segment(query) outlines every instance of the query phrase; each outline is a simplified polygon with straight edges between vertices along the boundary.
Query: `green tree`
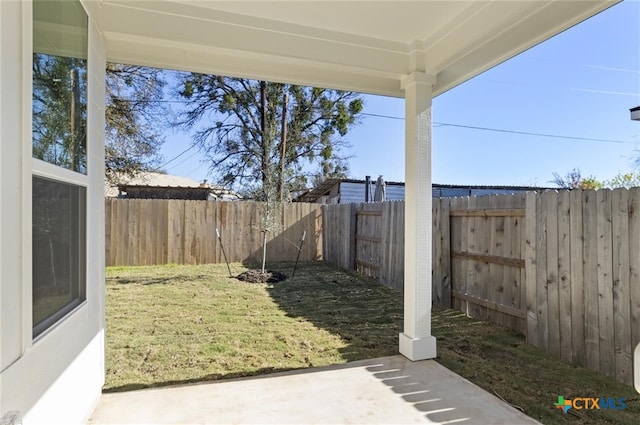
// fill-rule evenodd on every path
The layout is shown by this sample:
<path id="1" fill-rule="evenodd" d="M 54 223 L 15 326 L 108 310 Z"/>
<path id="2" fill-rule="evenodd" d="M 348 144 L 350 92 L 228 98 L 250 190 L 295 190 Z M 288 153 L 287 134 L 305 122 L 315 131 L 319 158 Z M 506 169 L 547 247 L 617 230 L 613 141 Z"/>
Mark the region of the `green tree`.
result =
<path id="1" fill-rule="evenodd" d="M 603 187 L 602 182 L 598 181 L 594 176 L 582 177 L 580 169 L 575 168 L 563 176 L 558 173 L 553 173 L 553 180 L 550 182 L 556 184 L 559 188 L 566 189 L 598 189 Z"/>
<path id="2" fill-rule="evenodd" d="M 164 92 L 166 71 L 153 68 L 120 64 L 108 63 L 106 71 L 105 130 L 105 161 L 107 180 L 114 184 L 124 176 L 130 177 L 142 171 L 154 170 L 162 159 L 159 152 L 164 141 L 163 131 L 168 127 L 170 111 L 164 99 Z"/>
<path id="3" fill-rule="evenodd" d="M 629 189 L 635 187 L 640 187 L 640 172 L 631 172 L 625 173 L 619 172 L 616 176 L 609 180 L 603 181 L 603 186 L 610 189 L 617 188 L 625 188 Z"/>
<path id="4" fill-rule="evenodd" d="M 305 186 L 312 175 L 329 176 L 345 176 L 348 170 L 345 159 L 339 150 L 347 144 L 343 138 L 355 123 L 363 107 L 363 100 L 352 92 L 341 91 L 191 73 L 181 75 L 177 92 L 186 102 L 186 107 L 175 124 L 184 129 L 195 129 L 194 140 L 210 161 L 210 170 L 219 177 L 221 183 L 227 185 L 238 184 L 257 195 L 257 199 L 269 202 L 285 200 L 291 191 Z M 310 173 L 304 172 L 310 167 L 317 167 L 315 172 Z"/>
<path id="5" fill-rule="evenodd" d="M 114 183 L 123 175 L 131 176 L 139 172 L 155 168 L 161 159 L 159 152 L 163 142 L 162 132 L 168 125 L 169 109 L 163 101 L 164 97 L 165 71 L 152 68 L 108 63 L 106 69 L 105 130 L 105 162 L 107 179 Z M 82 59 L 35 53 L 33 57 L 33 157 L 79 172 L 86 172 L 87 65 L 86 60 Z"/>
<path id="6" fill-rule="evenodd" d="M 33 91 L 32 152 L 34 157 L 65 168 L 80 172 L 86 172 L 86 60 L 38 53 L 33 53 Z"/>

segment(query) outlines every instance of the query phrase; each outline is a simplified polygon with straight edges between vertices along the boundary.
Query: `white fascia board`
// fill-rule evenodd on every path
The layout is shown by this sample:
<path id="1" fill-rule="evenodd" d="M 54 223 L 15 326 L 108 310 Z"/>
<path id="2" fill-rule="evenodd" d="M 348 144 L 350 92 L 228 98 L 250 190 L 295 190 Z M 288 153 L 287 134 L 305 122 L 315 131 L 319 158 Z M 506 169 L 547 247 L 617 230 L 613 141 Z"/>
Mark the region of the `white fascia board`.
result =
<path id="1" fill-rule="evenodd" d="M 513 28 L 532 16 L 541 8 L 545 7 L 546 3 L 540 2 L 513 2 L 479 2 L 465 11 L 465 13 L 433 37 L 426 41 L 424 54 L 426 58 L 426 68 L 432 72 L 446 69 L 453 63 L 487 43 L 508 33 Z"/>
<path id="2" fill-rule="evenodd" d="M 421 71 L 437 75 L 437 83 L 432 91 L 435 96 L 514 56 L 617 2 L 613 0 L 577 2 L 474 2 L 450 24 L 424 42 L 411 41 L 406 44 L 307 27 L 285 22 L 278 22 L 180 3 L 166 2 L 141 2 L 106 0 L 100 2 L 100 21 L 105 32 L 109 61 L 298 84 L 311 85 L 399 97 L 404 96 L 399 83 L 403 76 L 413 71 Z"/>
<path id="3" fill-rule="evenodd" d="M 317 27 L 302 25 L 287 20 L 286 16 L 276 20 L 234 13 L 216 9 L 215 7 L 197 7 L 198 1 L 191 4 L 179 0 L 146 2 L 138 0 L 97 0 L 101 7 L 101 21 L 106 25 L 105 30 L 111 30 L 112 25 L 118 20 L 134 18 L 132 22 L 137 23 L 139 19 L 148 19 L 152 16 L 153 21 L 167 17 L 169 21 L 191 30 L 193 25 L 204 25 L 207 29 L 215 25 L 223 30 L 212 34 L 222 35 L 221 40 L 230 36 L 238 36 L 242 39 L 242 31 L 246 29 L 253 29 L 267 32 L 298 36 L 308 39 L 325 40 L 338 43 L 355 45 L 379 50 L 404 51 L 405 43 L 369 36 L 357 35 L 352 33 L 328 30 Z M 205 43 L 210 44 L 212 37 L 205 36 Z M 80 1 L 95 3 L 96 0 L 82 0 Z M 366 20 L 366 12 L 362 12 L 361 17 Z M 287 2 L 277 2 L 283 7 Z M 217 1 L 208 1 L 215 6 Z"/>
<path id="4" fill-rule="evenodd" d="M 159 43 L 155 40 L 136 37 L 123 37 L 119 34 L 106 33 L 109 61 L 170 69 L 236 77 L 257 79 L 269 81 L 321 87 L 398 97 L 404 96 L 400 84 L 401 73 L 384 72 L 322 62 L 289 58 L 276 57 L 259 53 L 251 53 L 189 45 L 173 42 Z"/>
<path id="5" fill-rule="evenodd" d="M 351 66 L 384 72 L 401 73 L 407 72 L 408 44 L 370 39 L 349 35 L 338 36 L 332 33 L 315 29 L 295 28 L 295 32 L 287 28 L 293 25 L 281 22 L 277 28 L 272 21 L 261 22 L 261 27 L 250 25 L 245 22 L 255 18 L 244 17 L 243 25 L 228 21 L 215 20 L 202 17 L 185 16 L 131 7 L 125 8 L 106 4 L 102 13 L 102 24 L 109 43 L 119 34 L 123 37 L 139 37 L 162 44 L 173 42 L 205 48 L 215 48 L 238 51 L 248 54 L 263 54 L 278 58 L 288 58 Z M 169 6 L 164 2 L 159 2 L 162 7 Z M 217 12 L 206 9 L 200 12 Z"/>

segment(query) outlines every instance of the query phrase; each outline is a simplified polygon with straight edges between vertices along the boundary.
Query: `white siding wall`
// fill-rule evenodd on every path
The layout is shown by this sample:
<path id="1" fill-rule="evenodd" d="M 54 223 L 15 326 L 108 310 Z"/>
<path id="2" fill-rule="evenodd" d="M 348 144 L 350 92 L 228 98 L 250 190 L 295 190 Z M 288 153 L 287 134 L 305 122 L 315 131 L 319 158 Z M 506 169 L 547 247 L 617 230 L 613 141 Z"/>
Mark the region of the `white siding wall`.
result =
<path id="1" fill-rule="evenodd" d="M 99 397 L 104 380 L 104 158 L 103 154 L 105 49 L 102 34 L 90 19 L 89 28 L 88 161 L 87 232 L 87 301 L 37 339 L 32 342 L 31 295 L 31 57 L 31 2 L 0 1 L 0 147 L 0 193 L 2 204 L 0 211 L 0 317 L 2 325 L 0 329 L 0 417 L 12 410 L 18 410 L 25 425 L 32 423 L 82 423 L 87 419 Z"/>
<path id="2" fill-rule="evenodd" d="M 21 89 L 22 85 L 21 50 L 21 4 L 17 2 L 0 2 L 0 95 L 0 267 L 0 334 L 0 370 L 3 371 L 20 357 L 22 349 L 22 284 L 22 267 L 21 258 L 22 242 L 21 235 L 22 221 L 21 207 L 23 191 L 21 190 L 22 170 L 22 114 Z M 5 395 L 4 383 L 0 379 L 0 394 Z M 0 398 L 0 413 L 4 412 L 3 398 Z"/>

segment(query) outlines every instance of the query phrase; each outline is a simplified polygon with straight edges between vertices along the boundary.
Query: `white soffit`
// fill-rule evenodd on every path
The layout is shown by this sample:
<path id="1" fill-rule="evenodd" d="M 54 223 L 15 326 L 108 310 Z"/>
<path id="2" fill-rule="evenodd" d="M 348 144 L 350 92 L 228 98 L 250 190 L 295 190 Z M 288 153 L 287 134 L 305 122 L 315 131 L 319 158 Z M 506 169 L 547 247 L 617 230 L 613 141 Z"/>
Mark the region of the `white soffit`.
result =
<path id="1" fill-rule="evenodd" d="M 85 0 L 90 13 L 95 16 L 106 37 L 109 61 L 318 86 L 403 97 L 400 82 L 402 76 L 414 71 L 436 74 L 435 96 L 499 63 L 592 16 L 620 0 L 438 1 L 247 1 L 170 0 Z"/>

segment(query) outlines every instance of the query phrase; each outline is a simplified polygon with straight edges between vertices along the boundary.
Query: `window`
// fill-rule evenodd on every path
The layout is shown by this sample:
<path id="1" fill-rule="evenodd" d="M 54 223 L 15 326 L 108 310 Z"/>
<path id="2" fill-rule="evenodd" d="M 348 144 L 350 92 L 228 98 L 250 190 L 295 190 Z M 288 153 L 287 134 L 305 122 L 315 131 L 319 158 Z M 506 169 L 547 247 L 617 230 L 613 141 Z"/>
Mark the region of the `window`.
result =
<path id="1" fill-rule="evenodd" d="M 33 338 L 37 337 L 86 300 L 86 228 L 87 144 L 87 77 L 88 17 L 78 0 L 34 0 L 33 5 L 33 58 L 32 151 L 33 159 L 32 196 L 32 301 Z"/>
<path id="2" fill-rule="evenodd" d="M 86 258 L 86 210 L 86 188 L 42 177 L 34 176 L 32 189 L 33 214 L 32 221 L 33 261 L 33 336 L 35 337 L 86 299 L 86 274 L 85 270 Z"/>
<path id="3" fill-rule="evenodd" d="M 33 157 L 78 172 L 86 174 L 86 158 L 87 50 L 87 17 L 82 7 L 78 2 L 61 0 L 38 0 L 33 3 L 34 28 L 33 79 Z"/>

